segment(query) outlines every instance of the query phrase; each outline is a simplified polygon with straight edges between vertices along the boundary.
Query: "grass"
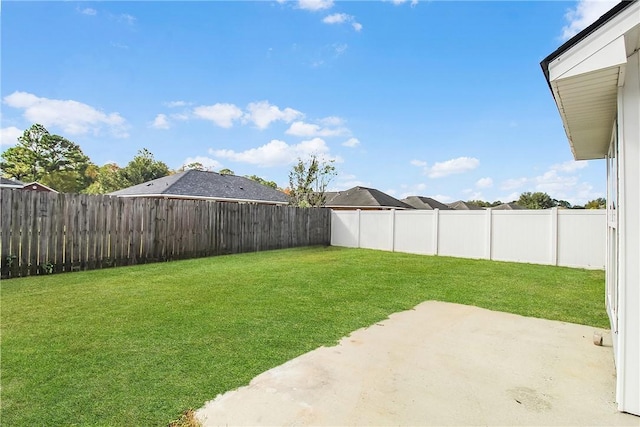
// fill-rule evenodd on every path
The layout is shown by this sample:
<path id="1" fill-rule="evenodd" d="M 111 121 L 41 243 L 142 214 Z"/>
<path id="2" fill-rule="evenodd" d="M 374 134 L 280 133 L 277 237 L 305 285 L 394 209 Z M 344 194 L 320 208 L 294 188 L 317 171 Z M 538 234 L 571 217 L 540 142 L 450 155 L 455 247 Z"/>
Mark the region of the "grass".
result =
<path id="1" fill-rule="evenodd" d="M 322 345 L 334 345 L 342 336 L 427 300 L 439 300 L 473 305 L 501 311 L 607 328 L 608 324 L 604 308 L 604 272 L 575 269 L 328 247 L 273 251 L 1 281 L 1 421 L 3 425 L 166 425 L 190 408 L 198 408 L 218 394 L 247 384 L 255 375 Z"/>

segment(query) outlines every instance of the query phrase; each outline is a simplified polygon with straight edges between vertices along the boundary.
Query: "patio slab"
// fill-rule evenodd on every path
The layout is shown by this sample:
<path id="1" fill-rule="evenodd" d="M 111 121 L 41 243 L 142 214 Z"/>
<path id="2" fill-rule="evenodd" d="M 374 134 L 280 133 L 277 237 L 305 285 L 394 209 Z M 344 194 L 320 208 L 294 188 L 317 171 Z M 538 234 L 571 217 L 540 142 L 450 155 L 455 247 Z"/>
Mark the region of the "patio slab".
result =
<path id="1" fill-rule="evenodd" d="M 196 416 L 206 426 L 252 425 L 257 426 L 419 425 L 573 425 L 640 426 L 640 417 L 618 412 L 614 403 L 615 375 L 610 335 L 605 331 L 586 326 L 526 317 L 462 305 L 430 301 L 421 304 L 411 310 L 391 315 L 387 320 L 354 332 L 334 347 L 321 347 L 257 376 L 249 385 L 219 396 L 197 411 Z M 594 331 L 604 333 L 604 346 L 593 345 Z"/>

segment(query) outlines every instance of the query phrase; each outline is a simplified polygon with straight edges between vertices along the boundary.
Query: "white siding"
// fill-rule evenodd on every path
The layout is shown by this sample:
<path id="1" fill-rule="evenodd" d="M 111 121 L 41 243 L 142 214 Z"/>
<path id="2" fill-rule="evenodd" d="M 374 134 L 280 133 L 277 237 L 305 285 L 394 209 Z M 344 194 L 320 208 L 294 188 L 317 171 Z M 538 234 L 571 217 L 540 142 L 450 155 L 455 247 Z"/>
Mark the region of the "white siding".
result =
<path id="1" fill-rule="evenodd" d="M 620 410 L 640 415 L 640 214 L 640 54 L 637 52 L 628 58 L 625 81 L 619 100 L 619 197 L 619 279 L 618 290 L 619 294 L 618 331 L 619 332 L 616 365 L 618 369 L 618 388 L 617 399 Z"/>

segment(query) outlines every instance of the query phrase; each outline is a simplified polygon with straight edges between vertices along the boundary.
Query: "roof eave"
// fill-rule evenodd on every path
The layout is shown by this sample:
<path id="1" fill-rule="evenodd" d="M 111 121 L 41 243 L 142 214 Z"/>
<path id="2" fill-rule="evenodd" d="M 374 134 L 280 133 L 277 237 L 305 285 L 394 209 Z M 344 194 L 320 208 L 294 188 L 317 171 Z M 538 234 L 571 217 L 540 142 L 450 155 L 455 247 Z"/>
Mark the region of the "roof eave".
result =
<path id="1" fill-rule="evenodd" d="M 623 84 L 626 60 L 625 41 L 625 32 L 637 25 L 636 9 L 640 9 L 638 0 L 620 2 L 596 21 L 561 46 L 541 62 L 541 66 L 559 112 L 575 160 L 586 160 L 606 157 L 617 110 L 617 95 L 618 87 Z"/>
<path id="2" fill-rule="evenodd" d="M 263 200 L 229 198 L 219 197 L 195 196 L 159 193 L 157 194 L 132 194 L 112 195 L 116 197 L 129 198 L 159 198 L 172 199 L 195 200 L 222 201 L 220 202 L 250 203 L 278 205 L 288 205 L 288 201 Z"/>

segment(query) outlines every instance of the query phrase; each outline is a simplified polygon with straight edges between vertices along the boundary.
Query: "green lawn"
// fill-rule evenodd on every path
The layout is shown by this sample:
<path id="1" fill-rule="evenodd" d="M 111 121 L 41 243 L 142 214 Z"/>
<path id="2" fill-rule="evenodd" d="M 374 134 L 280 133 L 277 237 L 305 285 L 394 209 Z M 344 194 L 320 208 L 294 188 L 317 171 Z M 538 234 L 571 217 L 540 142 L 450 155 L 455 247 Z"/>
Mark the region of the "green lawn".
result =
<path id="1" fill-rule="evenodd" d="M 218 394 L 246 384 L 257 374 L 322 345 L 333 345 L 344 335 L 429 299 L 475 305 L 497 310 L 606 328 L 608 324 L 604 308 L 604 272 L 598 271 L 328 247 L 264 252 L 10 280 L 1 282 L 1 423 L 8 426 L 59 425 L 165 425 L 189 408 L 198 408 Z"/>

